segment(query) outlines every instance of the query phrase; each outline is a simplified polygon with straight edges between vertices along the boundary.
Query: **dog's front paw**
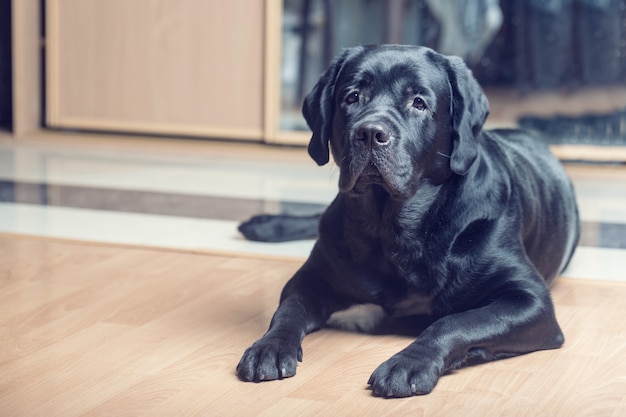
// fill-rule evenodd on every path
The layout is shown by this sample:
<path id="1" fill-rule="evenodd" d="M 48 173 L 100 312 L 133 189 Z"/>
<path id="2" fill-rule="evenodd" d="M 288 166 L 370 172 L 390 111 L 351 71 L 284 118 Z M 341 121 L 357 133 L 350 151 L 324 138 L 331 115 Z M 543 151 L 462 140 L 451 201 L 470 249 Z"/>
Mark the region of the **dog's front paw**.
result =
<path id="1" fill-rule="evenodd" d="M 400 352 L 379 366 L 373 373 L 368 382 L 374 394 L 379 396 L 388 397 L 406 397 L 414 395 L 421 395 L 430 393 L 433 389 L 442 373 L 443 365 L 438 363 L 425 357 L 413 357 Z"/>
<path id="2" fill-rule="evenodd" d="M 297 362 L 302 360 L 302 350 L 300 346 L 293 346 L 281 340 L 273 338 L 261 338 L 245 351 L 237 367 L 237 374 L 241 380 L 255 382 L 266 381 L 287 378 L 295 375 Z"/>

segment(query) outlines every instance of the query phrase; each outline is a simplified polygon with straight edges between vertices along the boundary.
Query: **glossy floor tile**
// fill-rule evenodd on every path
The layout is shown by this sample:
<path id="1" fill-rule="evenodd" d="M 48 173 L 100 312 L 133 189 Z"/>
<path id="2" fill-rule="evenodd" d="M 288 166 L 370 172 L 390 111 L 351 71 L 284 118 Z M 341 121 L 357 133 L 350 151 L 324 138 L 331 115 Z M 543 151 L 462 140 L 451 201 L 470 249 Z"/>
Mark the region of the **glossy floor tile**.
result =
<path id="1" fill-rule="evenodd" d="M 305 258 L 314 242 L 306 241 L 272 244 L 245 241 L 237 230 L 237 224 L 255 214 L 284 212 L 305 214 L 321 211 L 336 193 L 337 170 L 331 166 L 317 167 L 302 148 L 283 148 L 243 144 L 157 139 L 122 138 L 97 135 L 47 133 L 24 141 L 0 136 L 0 232 L 89 241 L 139 245 L 201 251 L 215 251 Z M 583 226 L 581 244 L 566 275 L 577 278 L 626 281 L 626 208 L 626 168 L 619 166 L 566 165 L 577 191 Z"/>

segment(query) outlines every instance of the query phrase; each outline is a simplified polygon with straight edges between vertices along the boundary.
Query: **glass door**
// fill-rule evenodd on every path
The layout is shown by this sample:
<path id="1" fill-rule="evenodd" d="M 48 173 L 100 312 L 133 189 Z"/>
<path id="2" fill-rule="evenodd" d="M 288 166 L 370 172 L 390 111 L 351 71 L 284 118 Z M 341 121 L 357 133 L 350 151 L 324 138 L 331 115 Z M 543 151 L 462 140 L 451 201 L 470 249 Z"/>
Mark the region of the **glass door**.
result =
<path id="1" fill-rule="evenodd" d="M 280 70 L 280 132 L 299 132 L 303 142 L 307 140 L 308 128 L 300 113 L 302 100 L 335 55 L 344 47 L 367 44 L 390 43 L 416 44 L 430 47 L 444 54 L 462 56 L 486 92 L 490 102 L 491 112 L 487 127 L 508 127 L 519 126 L 544 131 L 552 145 L 593 146 L 600 151 L 617 148 L 626 161 L 626 3 L 622 0 L 526 0 L 512 1 L 484 0 L 462 1 L 422 0 L 283 0 Z M 564 159 L 578 159 L 575 152 Z M 587 151 L 580 159 L 590 157 Z"/>

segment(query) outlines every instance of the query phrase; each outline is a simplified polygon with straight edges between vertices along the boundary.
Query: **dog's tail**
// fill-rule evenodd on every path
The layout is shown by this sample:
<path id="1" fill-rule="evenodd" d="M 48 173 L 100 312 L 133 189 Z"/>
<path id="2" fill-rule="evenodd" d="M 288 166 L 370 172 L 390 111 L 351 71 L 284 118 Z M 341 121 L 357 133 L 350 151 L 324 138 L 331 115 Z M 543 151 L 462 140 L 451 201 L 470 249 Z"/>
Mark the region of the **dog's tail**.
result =
<path id="1" fill-rule="evenodd" d="M 286 215 L 271 215 L 265 214 L 255 216 L 239 225 L 238 229 L 246 239 L 261 242 L 283 242 L 299 240 L 314 239 L 317 237 L 320 214 L 306 216 Z"/>

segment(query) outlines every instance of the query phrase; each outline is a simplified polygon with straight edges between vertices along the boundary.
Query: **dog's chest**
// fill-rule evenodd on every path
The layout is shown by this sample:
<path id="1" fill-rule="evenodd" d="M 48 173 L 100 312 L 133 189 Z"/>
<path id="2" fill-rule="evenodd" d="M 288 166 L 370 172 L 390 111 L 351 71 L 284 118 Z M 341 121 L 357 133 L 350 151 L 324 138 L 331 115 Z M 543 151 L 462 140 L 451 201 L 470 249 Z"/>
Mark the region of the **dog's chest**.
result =
<path id="1" fill-rule="evenodd" d="M 348 208 L 336 217 L 328 217 L 343 219 L 338 228 L 343 233 L 337 233 L 331 222 L 323 222 L 322 226 L 329 238 L 321 243 L 326 246 L 333 272 L 330 282 L 338 291 L 364 303 L 373 303 L 382 306 L 388 315 L 399 316 L 430 314 L 435 310 L 436 299 L 432 294 L 437 294 L 438 287 L 437 282 L 441 274 L 442 259 L 431 246 L 437 244 L 434 237 L 427 234 L 415 219 L 403 212 L 392 207 L 379 207 L 373 211 L 374 203 Z"/>
<path id="2" fill-rule="evenodd" d="M 427 315 L 432 313 L 433 296 L 411 291 L 406 297 L 401 299 L 393 305 L 385 308 L 388 314 L 395 317 L 414 315 Z"/>
<path id="3" fill-rule="evenodd" d="M 370 253 L 365 263 L 353 263 L 344 270 L 343 281 L 354 295 L 363 302 L 374 303 L 382 306 L 386 313 L 396 317 L 414 315 L 431 314 L 433 310 L 434 298 L 431 285 L 427 277 L 427 273 L 415 263 L 400 266 L 393 262 L 382 252 Z"/>

